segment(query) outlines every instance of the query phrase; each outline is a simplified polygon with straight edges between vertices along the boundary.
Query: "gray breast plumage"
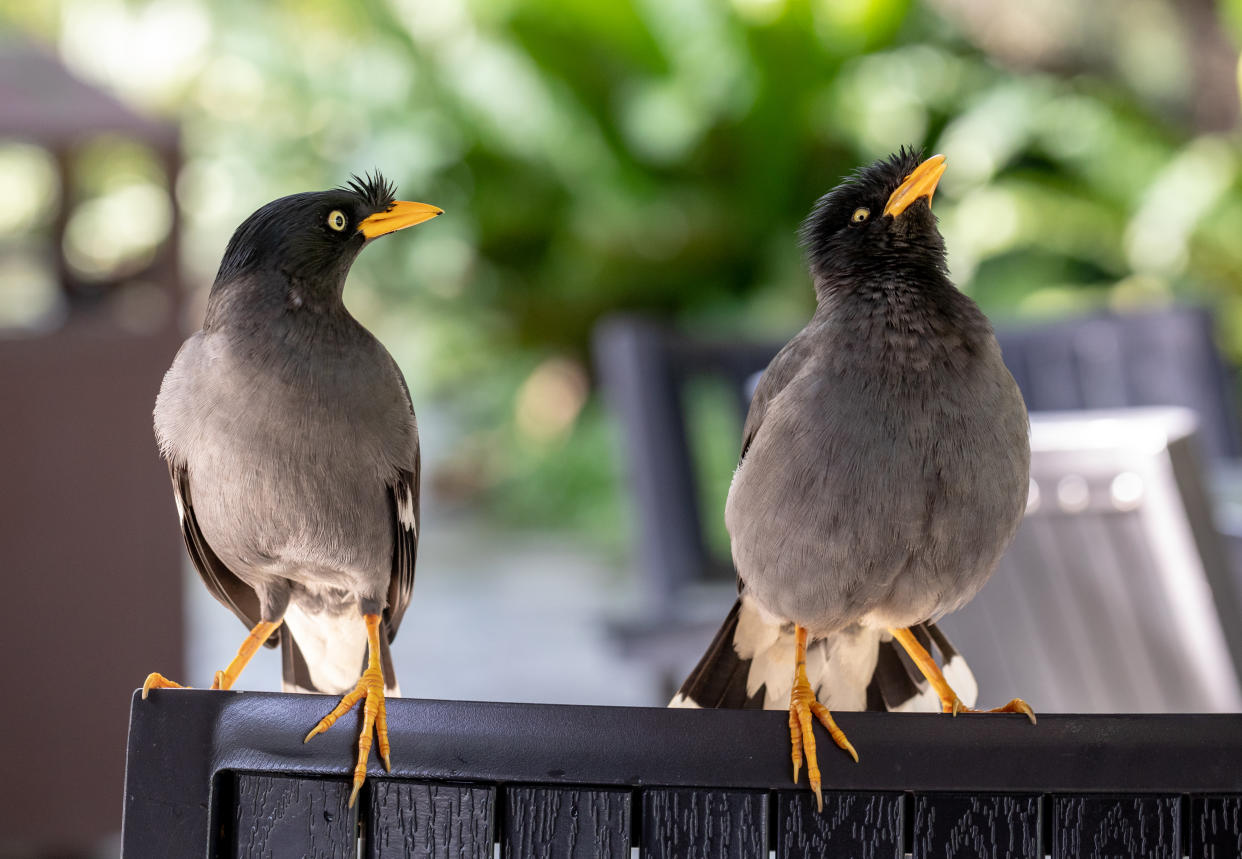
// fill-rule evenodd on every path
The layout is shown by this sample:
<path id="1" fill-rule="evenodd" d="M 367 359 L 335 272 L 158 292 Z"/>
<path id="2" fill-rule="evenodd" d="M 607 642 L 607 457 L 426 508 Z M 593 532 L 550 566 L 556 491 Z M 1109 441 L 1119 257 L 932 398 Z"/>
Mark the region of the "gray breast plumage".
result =
<path id="1" fill-rule="evenodd" d="M 327 328 L 302 325 L 296 334 L 274 330 L 255 332 L 200 332 L 186 341 L 165 378 L 155 408 L 156 435 L 166 459 L 188 467 L 197 519 L 207 542 L 229 569 L 261 593 L 273 578 L 349 591 L 383 601 L 393 565 L 393 526 L 387 491 L 399 468 L 406 468 L 417 439 L 414 418 L 398 372 L 381 345 L 348 317 Z M 348 337 L 335 328 L 353 325 Z"/>
<path id="2" fill-rule="evenodd" d="M 813 636 L 826 635 L 854 623 L 903 628 L 950 611 L 968 601 L 986 581 L 1017 527 L 1026 502 L 1029 468 L 1028 424 L 1021 396 L 988 329 L 962 350 L 956 342 L 938 352 L 916 343 L 912 349 L 859 350 L 851 340 L 857 332 L 817 320 L 791 346 L 801 358 L 783 388 L 772 397 L 731 486 L 725 512 L 735 563 L 747 590 L 768 612 L 807 627 Z M 903 360 L 903 355 L 918 355 L 917 362 Z"/>

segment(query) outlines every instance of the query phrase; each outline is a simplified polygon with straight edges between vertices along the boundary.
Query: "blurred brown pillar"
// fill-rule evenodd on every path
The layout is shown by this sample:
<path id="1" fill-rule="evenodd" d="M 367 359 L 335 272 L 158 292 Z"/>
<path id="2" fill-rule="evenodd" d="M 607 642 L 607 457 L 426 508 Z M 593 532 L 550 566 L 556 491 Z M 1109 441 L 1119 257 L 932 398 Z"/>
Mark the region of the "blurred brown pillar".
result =
<path id="1" fill-rule="evenodd" d="M 45 844 L 79 845 L 119 829 L 129 695 L 149 670 L 158 670 L 175 677 L 183 676 L 182 550 L 166 472 L 157 455 L 151 429 L 151 409 L 163 370 L 171 360 L 179 339 L 171 331 L 155 336 L 135 336 L 84 320 L 48 335 L 0 342 L 0 449 L 4 453 L 0 486 L 0 621 L 7 702 L 0 710 L 0 754 L 6 775 L 0 782 L 0 804 L 4 809 L 3 838 Z"/>

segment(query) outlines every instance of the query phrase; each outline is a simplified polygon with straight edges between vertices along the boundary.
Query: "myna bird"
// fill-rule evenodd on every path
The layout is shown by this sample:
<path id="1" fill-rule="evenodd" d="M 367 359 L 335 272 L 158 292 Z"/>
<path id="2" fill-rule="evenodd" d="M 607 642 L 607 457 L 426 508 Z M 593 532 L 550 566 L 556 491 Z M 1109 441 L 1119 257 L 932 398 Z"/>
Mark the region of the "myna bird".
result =
<path id="1" fill-rule="evenodd" d="M 740 458 L 724 509 L 739 586 L 739 598 L 712 644 L 673 701 L 674 706 L 788 708 L 795 783 L 805 751 L 809 782 L 823 808 L 811 716 L 817 717 L 841 749 L 859 758 L 828 709 L 908 709 L 921 705 L 928 682 L 944 711 L 956 714 L 974 703 L 974 678 L 933 621 L 968 602 L 988 579 L 1020 523 L 1029 491 L 1028 417 L 1022 397 L 1002 358 L 988 319 L 948 278 L 945 247 L 930 205 L 946 161 L 941 155 L 925 160 L 905 149 L 856 173 L 819 200 L 800 231 L 818 301 L 812 320 L 777 354 L 759 380 L 744 427 Z M 1016 699 L 998 711 L 1034 714 Z M 961 678 L 965 703 L 944 675 Z M 934 642 L 945 670 L 928 652 Z"/>
<path id="2" fill-rule="evenodd" d="M 233 661 L 216 675 L 211 688 L 229 690 L 260 645 L 282 645 L 284 690 L 346 695 L 306 737 L 308 741 L 365 698 L 351 806 L 365 777 L 374 727 L 385 768 L 390 768 L 384 694 L 397 692 L 389 647 L 410 601 L 419 534 L 420 450 L 415 416 L 404 377 L 388 351 L 347 310 L 341 300 L 346 277 L 358 253 L 374 239 L 436 217 L 443 210 L 427 204 L 395 200 L 395 188 L 377 174 L 352 181 L 347 188 L 284 197 L 259 208 L 232 235 L 210 293 L 203 327 L 182 345 L 164 379 L 154 410 L 155 435 L 169 468 L 184 540 L 192 561 L 213 596 L 233 611 L 250 631 Z M 142 690 L 179 685 L 152 673 Z"/>

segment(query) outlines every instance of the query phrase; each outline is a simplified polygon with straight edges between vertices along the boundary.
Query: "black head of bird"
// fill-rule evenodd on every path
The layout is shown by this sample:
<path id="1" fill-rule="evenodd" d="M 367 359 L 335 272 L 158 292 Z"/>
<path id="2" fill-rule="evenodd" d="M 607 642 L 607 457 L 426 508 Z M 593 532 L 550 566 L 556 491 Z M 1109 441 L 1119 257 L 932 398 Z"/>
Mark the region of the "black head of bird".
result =
<path id="1" fill-rule="evenodd" d="M 819 200 L 801 228 L 801 238 L 816 285 L 820 294 L 898 277 L 925 284 L 948 282 L 944 243 L 930 208 L 932 197 L 946 166 L 942 154 L 923 160 L 917 151 L 904 148 L 897 153 L 859 170 Z"/>
<path id="2" fill-rule="evenodd" d="M 299 193 L 274 200 L 257 210 L 237 228 L 226 249 L 209 298 L 208 325 L 221 304 L 232 304 L 240 292 L 247 294 L 247 303 L 261 303 L 265 299 L 283 302 L 293 307 L 332 305 L 340 301 L 345 279 L 359 251 L 376 238 L 423 222 L 442 214 L 441 208 L 424 203 L 395 200 L 395 187 L 377 173 L 355 178 L 345 187 L 319 192 Z"/>

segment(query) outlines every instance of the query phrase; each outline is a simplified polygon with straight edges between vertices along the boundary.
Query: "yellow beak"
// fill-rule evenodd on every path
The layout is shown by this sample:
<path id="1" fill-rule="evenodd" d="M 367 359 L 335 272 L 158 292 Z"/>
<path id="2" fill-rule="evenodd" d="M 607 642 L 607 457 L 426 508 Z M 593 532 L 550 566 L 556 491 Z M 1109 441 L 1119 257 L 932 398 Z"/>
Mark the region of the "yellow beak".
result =
<path id="1" fill-rule="evenodd" d="M 905 179 L 891 195 L 882 214 L 897 217 L 922 196 L 926 196 L 930 207 L 935 190 L 946 168 L 945 156 L 937 154 L 923 162 Z"/>
<path id="2" fill-rule="evenodd" d="M 359 230 L 369 240 L 421 223 L 443 214 L 443 210 L 438 207 L 420 202 L 396 201 L 386 211 L 373 214 L 360 223 Z"/>

